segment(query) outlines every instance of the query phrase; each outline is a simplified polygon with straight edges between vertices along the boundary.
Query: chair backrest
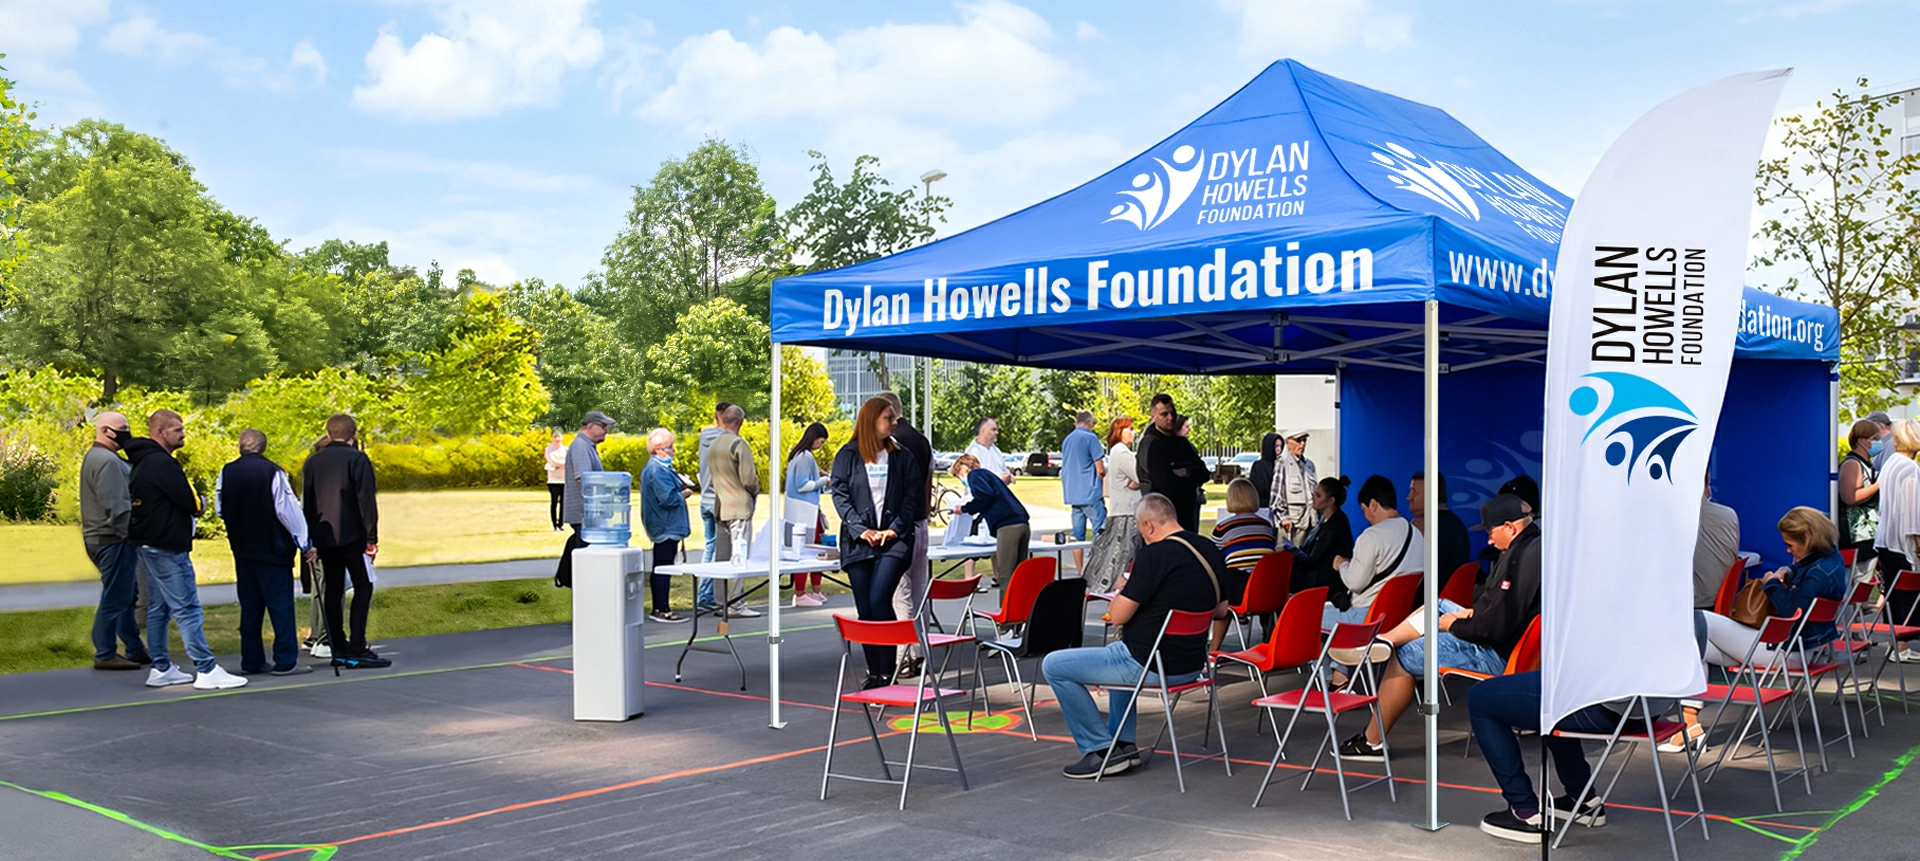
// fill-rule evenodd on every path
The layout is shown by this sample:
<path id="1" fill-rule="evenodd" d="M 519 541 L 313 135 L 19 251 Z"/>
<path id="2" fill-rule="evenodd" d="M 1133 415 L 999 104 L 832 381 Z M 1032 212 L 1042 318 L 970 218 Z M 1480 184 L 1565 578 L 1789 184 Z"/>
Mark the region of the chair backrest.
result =
<path id="1" fill-rule="evenodd" d="M 1028 622 L 1033 604 L 1045 585 L 1055 580 L 1058 562 L 1054 556 L 1028 558 L 1017 565 L 1007 585 L 1002 611 L 1005 615 L 999 622 L 1003 625 L 1013 625 Z"/>
<path id="2" fill-rule="evenodd" d="M 1476 581 L 1481 564 L 1476 561 L 1465 564 L 1456 569 L 1446 582 L 1440 595 L 1441 599 L 1450 601 L 1463 607 L 1471 608 L 1474 602 Z"/>
<path id="3" fill-rule="evenodd" d="M 1841 603 L 1835 600 L 1824 598 L 1815 598 L 1808 612 L 1808 621 L 1812 624 L 1829 624 L 1834 622 L 1837 617 Z"/>
<path id="4" fill-rule="evenodd" d="M 928 583 L 926 597 L 928 601 L 947 600 L 962 600 L 971 598 L 976 592 L 981 576 L 977 576 L 956 579 L 944 578 L 931 579 Z"/>
<path id="5" fill-rule="evenodd" d="M 1540 669 L 1541 661 L 1541 617 L 1536 615 L 1509 656 L 1505 674 L 1510 675 L 1535 671 Z"/>
<path id="6" fill-rule="evenodd" d="M 1311 663 L 1319 657 L 1321 624 L 1328 587 L 1322 586 L 1303 590 L 1291 596 L 1281 613 L 1270 641 L 1271 669 L 1301 666 Z"/>
<path id="7" fill-rule="evenodd" d="M 1904 570 L 1896 574 L 1891 584 L 1887 586 L 1888 591 L 1911 592 L 1920 592 L 1920 571 Z"/>
<path id="8" fill-rule="evenodd" d="M 1869 578 L 1854 584 L 1845 603 L 1851 605 L 1864 605 L 1871 599 L 1873 591 L 1878 585 L 1876 580 Z"/>
<path id="9" fill-rule="evenodd" d="M 1250 574 L 1240 605 L 1233 608 L 1240 615 L 1266 614 L 1280 610 L 1288 600 L 1294 555 L 1286 552 L 1274 552 L 1261 556 Z"/>
<path id="10" fill-rule="evenodd" d="M 1787 642 L 1796 630 L 1805 614 L 1797 610 L 1792 617 L 1770 616 L 1762 623 L 1756 644 L 1775 646 Z"/>
<path id="11" fill-rule="evenodd" d="M 1164 636 L 1192 636 L 1211 634 L 1213 617 L 1212 611 L 1187 611 L 1172 609 L 1169 613 L 1164 625 Z"/>
<path id="12" fill-rule="evenodd" d="M 1851 568 L 1854 566 L 1857 558 L 1857 548 L 1845 548 L 1840 551 L 1841 558 L 1844 566 Z"/>
<path id="13" fill-rule="evenodd" d="M 1715 598 L 1714 612 L 1719 615 L 1728 615 L 1741 587 L 1742 576 L 1745 570 L 1745 559 L 1737 556 L 1724 577 Z"/>
<path id="14" fill-rule="evenodd" d="M 1398 624 L 1412 613 L 1416 591 L 1420 586 L 1424 575 L 1420 572 L 1410 572 L 1391 577 L 1384 583 L 1371 604 L 1365 620 L 1386 627 Z"/>
<path id="15" fill-rule="evenodd" d="M 1338 622 L 1327 641 L 1327 649 L 1345 649 L 1362 650 L 1369 646 L 1376 637 L 1380 626 L 1379 622 L 1371 620 L 1363 623 Z"/>
<path id="16" fill-rule="evenodd" d="M 914 620 L 865 621 L 855 618 L 836 614 L 834 617 L 841 637 L 849 644 L 881 646 L 906 646 L 920 643 Z"/>
<path id="17" fill-rule="evenodd" d="M 1086 580 L 1077 577 L 1045 583 L 1032 605 L 1029 619 L 1019 650 L 1019 657 L 1040 657 L 1058 650 L 1081 647 L 1083 641 L 1087 593 Z"/>

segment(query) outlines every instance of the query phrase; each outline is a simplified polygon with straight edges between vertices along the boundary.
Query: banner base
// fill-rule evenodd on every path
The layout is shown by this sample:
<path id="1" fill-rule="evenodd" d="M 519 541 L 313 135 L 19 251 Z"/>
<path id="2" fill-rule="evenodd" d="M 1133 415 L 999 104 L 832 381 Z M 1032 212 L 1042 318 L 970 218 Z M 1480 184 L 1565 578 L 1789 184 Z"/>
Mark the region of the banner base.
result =
<path id="1" fill-rule="evenodd" d="M 1432 832 L 1436 832 L 1449 826 L 1450 823 L 1441 821 L 1430 824 L 1422 822 L 1411 823 L 1412 827 L 1423 831 Z"/>

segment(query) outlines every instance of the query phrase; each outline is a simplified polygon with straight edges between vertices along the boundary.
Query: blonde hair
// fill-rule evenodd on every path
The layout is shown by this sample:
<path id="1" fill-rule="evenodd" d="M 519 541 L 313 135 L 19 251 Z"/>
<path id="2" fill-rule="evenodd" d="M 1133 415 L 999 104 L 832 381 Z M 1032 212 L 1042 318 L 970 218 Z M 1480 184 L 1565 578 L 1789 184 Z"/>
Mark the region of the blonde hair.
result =
<path id="1" fill-rule="evenodd" d="M 1920 427 L 1914 420 L 1904 419 L 1895 422 L 1892 427 L 1892 435 L 1896 452 L 1911 455 L 1920 451 Z"/>
<path id="2" fill-rule="evenodd" d="M 962 470 L 969 471 L 980 468 L 981 464 L 976 456 L 969 454 L 961 454 L 949 468 L 949 473 L 957 478 L 961 475 Z"/>
<path id="3" fill-rule="evenodd" d="M 1789 510 L 1778 522 L 1777 527 L 1782 534 L 1806 546 L 1809 555 L 1818 556 L 1831 552 L 1837 541 L 1837 529 L 1834 523 L 1826 514 L 1808 506 L 1799 506 Z"/>
<path id="4" fill-rule="evenodd" d="M 1229 512 L 1236 514 L 1252 513 L 1259 509 L 1258 495 L 1252 482 L 1244 478 L 1236 478 L 1228 484 L 1226 495 L 1226 506 Z"/>

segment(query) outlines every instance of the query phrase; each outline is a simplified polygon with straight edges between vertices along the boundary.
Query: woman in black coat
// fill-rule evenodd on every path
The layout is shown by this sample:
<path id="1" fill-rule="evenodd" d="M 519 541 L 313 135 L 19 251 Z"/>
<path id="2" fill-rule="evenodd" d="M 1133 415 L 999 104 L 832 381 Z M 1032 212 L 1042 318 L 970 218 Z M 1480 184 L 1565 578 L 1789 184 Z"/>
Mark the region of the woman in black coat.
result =
<path id="1" fill-rule="evenodd" d="M 853 438 L 838 450 L 831 469 L 833 501 L 842 521 L 838 543 L 843 571 L 849 576 L 859 620 L 894 621 L 893 595 L 912 560 L 916 520 L 925 513 L 925 480 L 918 462 L 890 437 L 897 415 L 888 401 L 874 397 L 863 405 L 856 420 Z M 868 671 L 863 690 L 890 684 L 894 676 L 896 648 L 889 646 L 864 646 Z"/>
<path id="2" fill-rule="evenodd" d="M 1249 470 L 1248 480 L 1253 484 L 1259 499 L 1259 507 L 1271 509 L 1271 486 L 1276 465 L 1277 455 L 1282 439 L 1280 433 L 1268 433 L 1262 439 L 1258 453 L 1259 457 Z"/>
<path id="3" fill-rule="evenodd" d="M 1335 557 L 1352 557 L 1354 549 L 1354 539 L 1348 518 L 1343 509 L 1350 479 L 1342 477 L 1321 479 L 1315 486 L 1311 503 L 1318 516 L 1318 521 L 1294 550 L 1295 556 L 1290 583 L 1291 591 L 1296 593 L 1306 589 L 1338 582 L 1339 576 L 1332 563 Z"/>

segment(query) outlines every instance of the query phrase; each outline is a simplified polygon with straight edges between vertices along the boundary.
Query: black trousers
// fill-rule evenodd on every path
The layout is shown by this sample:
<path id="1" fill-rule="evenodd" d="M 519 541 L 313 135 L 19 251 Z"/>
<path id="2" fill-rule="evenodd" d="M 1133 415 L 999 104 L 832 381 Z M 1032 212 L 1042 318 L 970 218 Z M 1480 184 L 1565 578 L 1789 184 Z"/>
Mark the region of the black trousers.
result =
<path id="1" fill-rule="evenodd" d="M 550 494 L 550 520 L 554 529 L 558 530 L 563 526 L 562 515 L 565 483 L 548 483 L 547 487 Z"/>
<path id="2" fill-rule="evenodd" d="M 589 546 L 581 536 L 581 524 L 568 524 L 570 530 L 557 566 L 554 581 L 557 588 L 572 588 L 572 552 Z"/>
<path id="3" fill-rule="evenodd" d="M 843 568 L 849 579 L 856 605 L 857 617 L 864 621 L 893 621 L 897 619 L 893 603 L 893 597 L 911 559 L 882 556 L 845 564 Z M 893 679 L 897 647 L 867 645 L 863 647 L 869 675 Z"/>
<path id="4" fill-rule="evenodd" d="M 1887 613 L 1884 620 L 1895 624 L 1906 625 L 1912 622 L 1917 593 L 1888 591 L 1898 573 L 1913 568 L 1913 563 L 1904 554 L 1888 549 L 1880 549 L 1876 558 L 1881 586 L 1887 597 Z"/>
<path id="5" fill-rule="evenodd" d="M 673 575 L 658 573 L 652 573 L 649 581 L 654 613 L 669 611 L 669 591 Z M 653 549 L 653 570 L 657 572 L 660 567 L 675 564 L 678 560 L 680 539 L 655 542 Z"/>
<path id="6" fill-rule="evenodd" d="M 291 564 L 268 564 L 235 560 L 236 592 L 240 608 L 241 669 L 249 674 L 263 672 L 269 668 L 263 643 L 262 620 L 270 618 L 274 633 L 271 669 L 288 670 L 298 661 L 298 642 L 294 614 L 293 571 Z"/>
<path id="7" fill-rule="evenodd" d="M 363 545 L 319 549 L 324 581 L 324 609 L 332 653 L 336 658 L 356 655 L 366 648 L 366 624 L 373 588 L 365 567 L 365 549 Z M 351 628 L 343 627 L 344 593 L 350 581 L 354 594 L 350 611 Z"/>

